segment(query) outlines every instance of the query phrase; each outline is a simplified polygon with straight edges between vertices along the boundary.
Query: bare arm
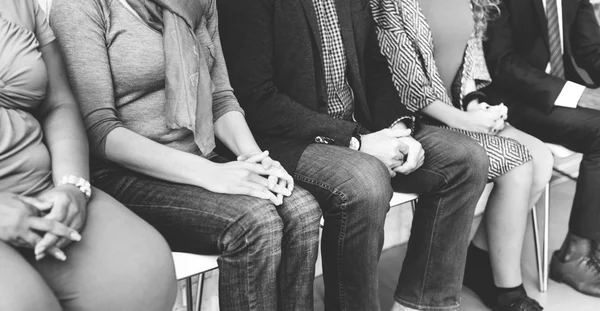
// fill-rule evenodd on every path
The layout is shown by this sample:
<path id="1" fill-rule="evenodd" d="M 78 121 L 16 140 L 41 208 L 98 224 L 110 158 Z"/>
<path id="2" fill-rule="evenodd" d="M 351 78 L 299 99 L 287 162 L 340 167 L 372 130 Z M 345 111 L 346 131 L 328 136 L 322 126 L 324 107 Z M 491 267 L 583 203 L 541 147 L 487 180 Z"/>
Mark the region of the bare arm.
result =
<path id="1" fill-rule="evenodd" d="M 89 180 L 88 149 L 88 143 L 80 112 L 69 85 L 63 62 L 57 43 L 53 42 L 42 47 L 42 56 L 46 64 L 49 78 L 47 96 L 39 112 L 40 117 L 46 143 L 49 149 L 52 159 L 53 180 L 56 184 L 64 175 L 75 175 Z"/>

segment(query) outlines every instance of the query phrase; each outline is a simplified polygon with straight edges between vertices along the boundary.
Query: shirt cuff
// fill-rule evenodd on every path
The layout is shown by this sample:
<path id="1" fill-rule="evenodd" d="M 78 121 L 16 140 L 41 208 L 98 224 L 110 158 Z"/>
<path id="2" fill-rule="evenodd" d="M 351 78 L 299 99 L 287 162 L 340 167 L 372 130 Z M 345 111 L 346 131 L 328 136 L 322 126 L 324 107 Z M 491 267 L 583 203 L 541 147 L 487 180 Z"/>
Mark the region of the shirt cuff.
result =
<path id="1" fill-rule="evenodd" d="M 555 102 L 555 106 L 565 107 L 570 108 L 576 108 L 579 101 L 582 95 L 586 88 L 585 86 L 569 81 L 567 81 L 560 93 Z"/>

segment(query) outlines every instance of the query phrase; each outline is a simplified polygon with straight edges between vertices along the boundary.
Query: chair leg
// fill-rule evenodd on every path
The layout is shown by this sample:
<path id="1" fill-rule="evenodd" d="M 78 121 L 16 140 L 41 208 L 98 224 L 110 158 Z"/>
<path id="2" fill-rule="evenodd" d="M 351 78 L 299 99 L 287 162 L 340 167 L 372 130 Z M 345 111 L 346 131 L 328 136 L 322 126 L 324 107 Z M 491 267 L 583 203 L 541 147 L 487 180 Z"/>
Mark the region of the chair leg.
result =
<path id="1" fill-rule="evenodd" d="M 197 289 L 196 300 L 197 302 L 195 310 L 200 311 L 201 311 L 202 298 L 204 281 L 204 273 L 203 273 L 199 275 L 198 285 Z"/>
<path id="2" fill-rule="evenodd" d="M 543 245 L 543 261 L 544 265 L 543 276 L 543 283 L 542 292 L 546 292 L 548 285 L 549 263 L 549 249 L 548 245 L 549 241 L 549 209 L 550 201 L 549 203 L 550 187 L 548 183 L 545 188 L 544 197 L 544 222 Z"/>
<path id="3" fill-rule="evenodd" d="M 533 235 L 535 247 L 536 257 L 536 261 L 538 273 L 539 286 L 539 290 L 543 292 L 544 269 L 543 268 L 544 264 L 540 248 L 539 237 L 539 232 L 537 216 L 536 206 L 534 206 L 531 213 L 533 228 Z"/>
<path id="4" fill-rule="evenodd" d="M 191 277 L 187 277 L 185 280 L 186 286 L 186 309 L 189 311 L 193 311 L 192 289 L 192 282 Z"/>

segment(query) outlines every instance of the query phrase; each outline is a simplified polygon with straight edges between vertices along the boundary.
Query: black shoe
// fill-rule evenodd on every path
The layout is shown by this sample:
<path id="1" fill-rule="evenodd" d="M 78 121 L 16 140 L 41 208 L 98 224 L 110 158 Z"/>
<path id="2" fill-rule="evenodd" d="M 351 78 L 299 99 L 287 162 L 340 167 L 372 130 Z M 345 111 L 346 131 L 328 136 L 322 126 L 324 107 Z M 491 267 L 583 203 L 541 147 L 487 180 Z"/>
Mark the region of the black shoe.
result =
<path id="1" fill-rule="evenodd" d="M 565 283 L 581 293 L 596 297 L 600 297 L 600 263 L 597 258 L 599 254 L 597 249 L 592 249 L 592 244 L 597 244 L 569 233 L 561 250 L 554 253 L 552 259 L 550 267 L 550 278 L 560 283 Z"/>
<path id="2" fill-rule="evenodd" d="M 529 297 L 524 292 L 514 293 L 519 296 L 512 295 L 512 297 L 510 297 L 512 293 L 500 296 L 496 304 L 492 307 L 492 311 L 540 311 L 544 308 L 535 300 Z"/>

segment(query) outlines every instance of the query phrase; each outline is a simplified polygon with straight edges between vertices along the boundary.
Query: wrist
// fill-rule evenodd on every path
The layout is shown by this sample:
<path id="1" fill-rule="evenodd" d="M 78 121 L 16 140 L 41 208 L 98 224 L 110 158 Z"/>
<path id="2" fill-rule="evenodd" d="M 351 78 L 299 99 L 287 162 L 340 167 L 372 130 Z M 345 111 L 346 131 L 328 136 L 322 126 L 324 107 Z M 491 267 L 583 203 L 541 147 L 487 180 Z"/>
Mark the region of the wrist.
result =
<path id="1" fill-rule="evenodd" d="M 250 157 L 254 156 L 263 152 L 260 148 L 256 147 L 257 148 L 253 148 L 246 150 L 245 150 L 236 156 L 245 156 Z"/>
<path id="2" fill-rule="evenodd" d="M 404 116 L 400 118 L 399 118 L 391 124 L 389 128 L 392 129 L 409 129 L 410 131 L 410 136 L 414 135 L 416 128 L 416 120 L 414 116 Z"/>
<path id="3" fill-rule="evenodd" d="M 594 103 L 596 102 L 600 102 L 600 97 L 597 93 L 597 90 L 592 88 L 585 88 L 577 104 L 577 107 L 588 108 L 594 108 Z"/>
<path id="4" fill-rule="evenodd" d="M 92 194 L 92 190 L 90 182 L 84 178 L 72 175 L 64 175 L 59 181 L 56 185 L 56 188 L 62 187 L 66 187 L 76 189 L 79 194 L 83 195 L 86 201 L 90 200 Z"/>

